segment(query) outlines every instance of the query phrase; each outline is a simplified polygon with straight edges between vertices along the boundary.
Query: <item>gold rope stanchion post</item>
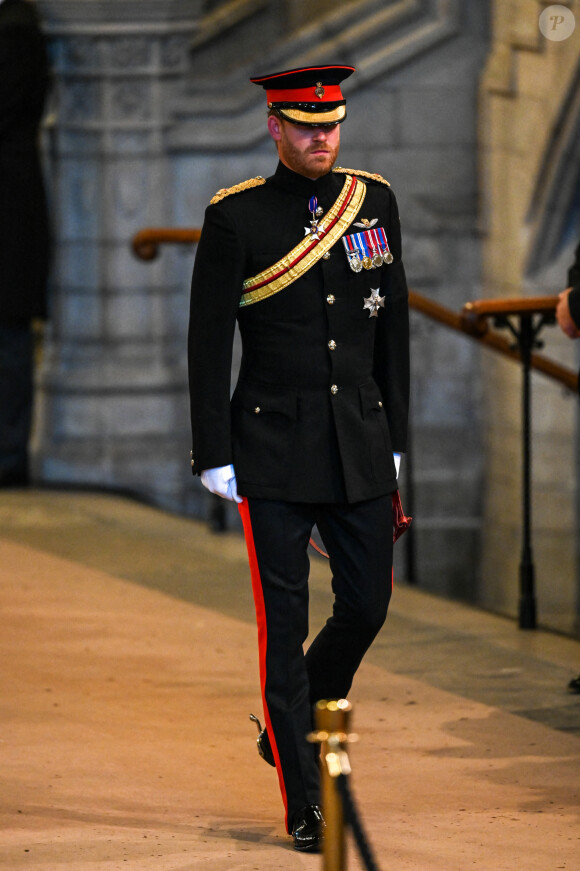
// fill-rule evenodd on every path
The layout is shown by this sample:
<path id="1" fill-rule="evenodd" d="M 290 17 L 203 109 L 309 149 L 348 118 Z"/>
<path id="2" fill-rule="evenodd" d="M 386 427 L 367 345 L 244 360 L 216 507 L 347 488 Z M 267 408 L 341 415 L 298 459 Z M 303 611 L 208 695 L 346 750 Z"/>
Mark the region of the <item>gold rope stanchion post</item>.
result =
<path id="1" fill-rule="evenodd" d="M 345 871 L 346 865 L 344 812 L 340 795 L 336 787 L 336 778 L 340 775 L 348 775 L 351 771 L 348 755 L 345 748 L 347 744 L 357 740 L 357 736 L 348 732 L 352 706 L 346 699 L 328 701 L 323 700 L 318 702 L 315 709 L 315 724 L 317 730 L 308 736 L 311 742 L 321 744 L 322 790 L 322 808 L 326 824 L 323 854 L 323 871 Z"/>

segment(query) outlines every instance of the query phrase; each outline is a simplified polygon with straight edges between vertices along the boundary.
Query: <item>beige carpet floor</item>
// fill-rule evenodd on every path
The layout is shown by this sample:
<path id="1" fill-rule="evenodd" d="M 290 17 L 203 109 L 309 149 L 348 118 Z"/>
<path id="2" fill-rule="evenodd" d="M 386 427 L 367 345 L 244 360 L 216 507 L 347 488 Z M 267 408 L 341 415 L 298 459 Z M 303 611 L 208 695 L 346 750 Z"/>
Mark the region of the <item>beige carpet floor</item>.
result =
<path id="1" fill-rule="evenodd" d="M 248 621 L 139 584 L 90 565 L 8 538 L 0 538 L 0 868 L 10 871 L 198 871 L 321 868 L 321 857 L 296 855 L 285 832 L 275 773 L 257 757 L 249 711 L 261 714 L 258 687 L 255 629 Z M 352 784 L 380 869 L 401 871 L 551 871 L 580 869 L 580 738 L 368 663 L 362 665 L 353 694 L 354 728 L 361 738 L 351 750 Z M 240 567 L 227 549 L 214 546 L 214 557 L 224 574 Z M 362 868 L 354 848 L 348 846 L 348 869 Z"/>

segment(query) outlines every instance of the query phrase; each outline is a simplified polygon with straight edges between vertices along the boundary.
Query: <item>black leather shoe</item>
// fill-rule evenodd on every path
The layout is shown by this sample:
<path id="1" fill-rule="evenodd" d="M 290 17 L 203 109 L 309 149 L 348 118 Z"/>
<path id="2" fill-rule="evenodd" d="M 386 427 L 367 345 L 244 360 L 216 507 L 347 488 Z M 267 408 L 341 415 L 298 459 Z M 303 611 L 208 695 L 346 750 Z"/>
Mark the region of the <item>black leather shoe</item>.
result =
<path id="1" fill-rule="evenodd" d="M 294 814 L 291 833 L 294 841 L 294 848 L 299 851 L 306 852 L 320 852 L 322 848 L 324 837 L 325 822 L 319 805 L 310 805 L 303 808 Z"/>
<path id="2" fill-rule="evenodd" d="M 568 687 L 568 691 L 575 693 L 580 693 L 580 675 L 578 675 L 569 682 Z"/>
<path id="3" fill-rule="evenodd" d="M 256 723 L 259 734 L 257 740 L 257 746 L 259 755 L 271 766 L 275 767 L 275 762 L 268 735 L 266 729 L 263 729 L 259 720 L 255 715 L 250 714 L 250 720 Z"/>

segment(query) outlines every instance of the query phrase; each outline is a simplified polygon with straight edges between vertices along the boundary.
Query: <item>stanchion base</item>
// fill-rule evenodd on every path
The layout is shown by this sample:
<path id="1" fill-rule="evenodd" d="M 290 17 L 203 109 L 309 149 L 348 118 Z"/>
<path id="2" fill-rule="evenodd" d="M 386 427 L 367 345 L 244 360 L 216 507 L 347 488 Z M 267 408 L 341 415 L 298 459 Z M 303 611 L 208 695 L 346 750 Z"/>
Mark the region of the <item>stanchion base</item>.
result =
<path id="1" fill-rule="evenodd" d="M 536 622 L 536 605 L 535 598 L 531 597 L 532 598 L 524 598 L 520 599 L 519 608 L 519 629 L 535 629 L 537 625 Z"/>

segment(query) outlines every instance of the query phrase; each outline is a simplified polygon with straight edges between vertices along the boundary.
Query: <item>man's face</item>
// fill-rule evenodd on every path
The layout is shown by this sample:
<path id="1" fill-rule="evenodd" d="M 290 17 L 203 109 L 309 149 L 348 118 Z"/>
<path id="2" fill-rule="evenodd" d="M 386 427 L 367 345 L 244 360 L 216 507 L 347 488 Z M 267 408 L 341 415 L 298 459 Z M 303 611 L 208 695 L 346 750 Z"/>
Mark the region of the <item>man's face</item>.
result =
<path id="1" fill-rule="evenodd" d="M 340 124 L 329 126 L 316 126 L 299 125 L 288 122 L 271 115 L 268 120 L 268 127 L 271 135 L 278 145 L 278 150 L 280 161 L 293 171 L 312 179 L 318 178 L 329 172 L 337 158 L 340 145 Z"/>

